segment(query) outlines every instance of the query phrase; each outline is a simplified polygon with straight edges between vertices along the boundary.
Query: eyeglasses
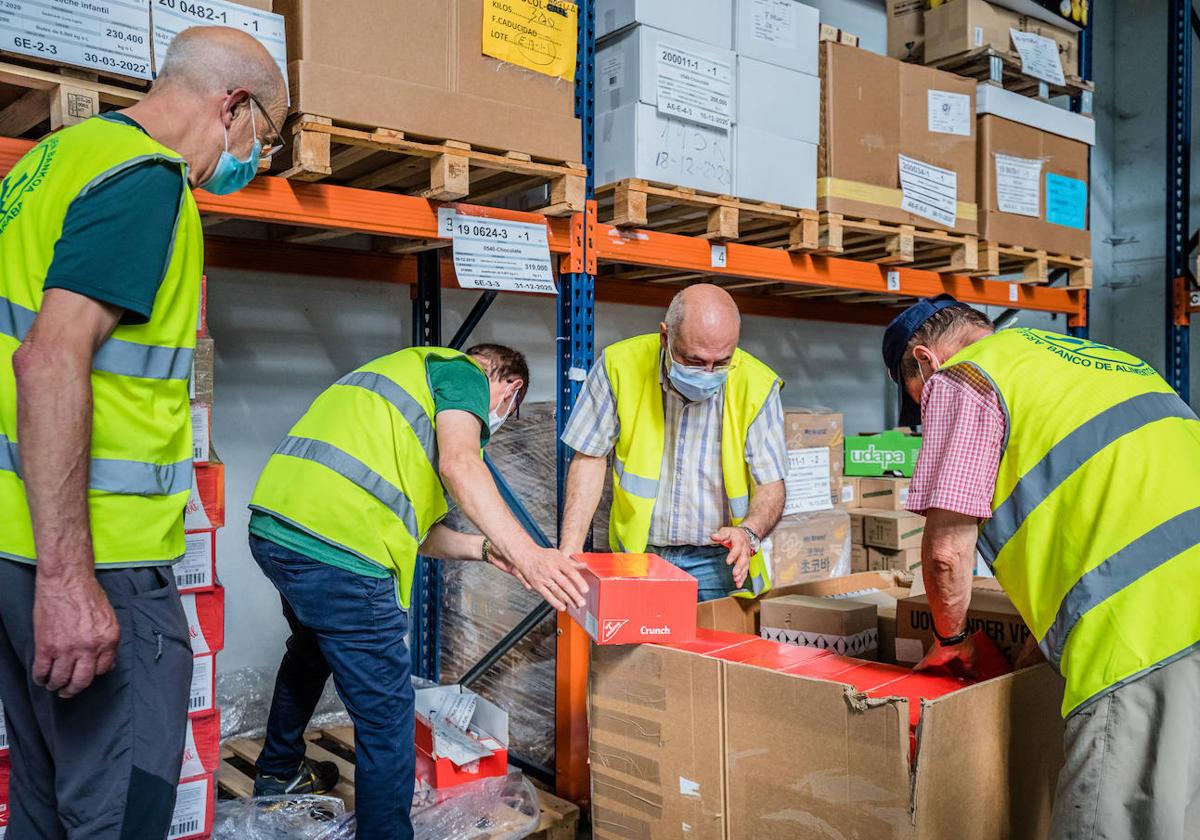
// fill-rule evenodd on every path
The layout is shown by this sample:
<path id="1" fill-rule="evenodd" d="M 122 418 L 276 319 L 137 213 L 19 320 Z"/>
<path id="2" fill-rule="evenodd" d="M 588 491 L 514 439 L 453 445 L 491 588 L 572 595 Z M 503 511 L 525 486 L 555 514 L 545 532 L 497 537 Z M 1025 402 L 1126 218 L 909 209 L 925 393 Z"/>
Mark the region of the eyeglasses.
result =
<path id="1" fill-rule="evenodd" d="M 707 364 L 691 365 L 686 361 L 679 361 L 674 355 L 670 337 L 668 335 L 667 344 L 667 348 L 669 360 L 686 367 L 692 367 L 700 369 L 707 369 Z M 733 365 L 732 359 L 724 364 L 716 363 L 712 364 L 712 372 L 717 373 L 728 373 L 731 369 Z"/>
<path id="2" fill-rule="evenodd" d="M 260 153 L 260 158 L 269 160 L 273 155 L 283 150 L 283 141 L 282 134 L 272 120 L 267 110 L 252 92 L 246 91 L 249 100 L 263 116 L 267 123 L 269 132 L 266 138 Z M 227 95 L 233 94 L 234 89 L 227 89 Z"/>

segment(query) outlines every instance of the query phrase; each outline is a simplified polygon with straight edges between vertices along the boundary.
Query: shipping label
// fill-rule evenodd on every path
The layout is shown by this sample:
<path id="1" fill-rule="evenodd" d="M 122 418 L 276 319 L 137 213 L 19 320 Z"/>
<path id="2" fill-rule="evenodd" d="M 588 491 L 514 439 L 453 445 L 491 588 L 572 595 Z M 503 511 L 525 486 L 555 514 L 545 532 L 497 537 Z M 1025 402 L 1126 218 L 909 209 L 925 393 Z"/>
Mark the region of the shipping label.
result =
<path id="1" fill-rule="evenodd" d="M 197 590 L 209 588 L 215 584 L 214 573 L 214 544 L 215 536 L 212 531 L 204 531 L 185 535 L 185 552 L 183 558 L 174 564 L 173 569 L 178 588 L 182 590 Z"/>
<path id="2" fill-rule="evenodd" d="M 452 239 L 454 263 L 459 287 L 550 294 L 557 294 L 553 267 L 549 249 L 546 223 L 529 223 L 463 215 L 450 208 L 440 208 L 439 213 L 439 228 Z"/>
<path id="3" fill-rule="evenodd" d="M 799 45 L 799 29 L 796 19 L 795 0 L 752 0 L 752 37 L 759 41 L 795 50 Z"/>
<path id="4" fill-rule="evenodd" d="M 198 656 L 193 658 L 193 669 L 188 708 L 188 714 L 195 714 L 209 711 L 214 708 L 215 703 L 214 692 L 214 656 Z"/>
<path id="5" fill-rule="evenodd" d="M 141 79 L 152 79 L 150 17 L 146 0 L 6 0 L 0 3 L 0 49 L 120 75 Z"/>
<path id="6" fill-rule="evenodd" d="M 971 100 L 969 95 L 930 89 L 928 93 L 928 131 L 932 133 L 942 133 L 970 137 L 974 118 L 971 106 Z"/>
<path id="7" fill-rule="evenodd" d="M 166 840 L 180 840 L 204 833 L 208 819 L 208 810 L 211 806 L 210 778 L 206 776 L 195 780 L 180 783 L 177 789 L 176 802 Z"/>
<path id="8" fill-rule="evenodd" d="M 928 164 L 903 155 L 899 155 L 899 170 L 902 193 L 901 208 L 907 212 L 929 219 L 947 227 L 952 227 L 956 224 L 957 172 Z"/>
<path id="9" fill-rule="evenodd" d="M 200 463 L 208 463 L 210 459 L 210 426 L 211 408 L 208 404 L 200 403 L 191 403 L 192 438 L 193 442 L 193 462 Z"/>
<path id="10" fill-rule="evenodd" d="M 156 72 L 161 70 L 167 49 L 175 36 L 185 29 L 196 26 L 224 26 L 242 30 L 256 38 L 267 50 L 278 66 L 286 85 L 288 78 L 284 19 L 282 15 L 255 9 L 224 0 L 203 0 L 197 3 L 186 0 L 151 0 L 154 29 L 154 52 Z"/>
<path id="11" fill-rule="evenodd" d="M 828 447 L 815 447 L 788 450 L 788 470 L 785 481 L 786 497 L 784 515 L 822 510 L 831 508 L 830 463 Z"/>
<path id="12" fill-rule="evenodd" d="M 576 69 L 577 47 L 578 6 L 568 0 L 483 0 L 482 54 L 529 70 L 573 82 Z"/>
<path id="13" fill-rule="evenodd" d="M 1017 214 L 1036 218 L 1040 217 L 1040 189 L 1042 160 L 1022 158 L 996 153 L 995 158 L 997 193 L 997 207 L 1001 212 Z"/>
<path id="14" fill-rule="evenodd" d="M 1087 230 L 1087 219 L 1088 186 L 1085 181 L 1060 175 L 1055 173 L 1046 173 L 1046 215 L 1048 222 L 1080 230 Z"/>
<path id="15" fill-rule="evenodd" d="M 733 72 L 729 64 L 705 57 L 662 41 L 658 45 L 657 68 L 657 110 L 663 114 L 727 131 L 731 128 L 733 116 Z"/>
<path id="16" fill-rule="evenodd" d="M 1021 59 L 1023 73 L 1051 84 L 1064 85 L 1065 81 L 1062 62 L 1059 55 L 1057 43 L 1053 39 L 1033 33 L 1025 32 L 1015 29 L 1010 29 L 1010 35 Z"/>

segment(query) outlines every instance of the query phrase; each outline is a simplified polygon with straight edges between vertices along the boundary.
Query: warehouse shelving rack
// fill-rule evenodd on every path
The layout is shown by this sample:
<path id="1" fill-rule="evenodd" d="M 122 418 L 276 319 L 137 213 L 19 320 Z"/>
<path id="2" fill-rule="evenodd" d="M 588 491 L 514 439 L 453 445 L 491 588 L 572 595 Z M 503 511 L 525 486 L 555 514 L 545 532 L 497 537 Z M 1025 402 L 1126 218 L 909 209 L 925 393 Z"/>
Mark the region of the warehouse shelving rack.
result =
<path id="1" fill-rule="evenodd" d="M 618 228 L 597 223 L 592 175 L 593 161 L 595 19 L 592 0 L 580 0 L 576 110 L 582 125 L 582 161 L 587 167 L 587 211 L 562 218 L 456 203 L 460 213 L 546 224 L 559 271 L 557 303 L 557 421 L 560 434 L 594 355 L 596 300 L 664 307 L 677 289 L 660 283 L 597 277 L 599 267 L 616 265 L 667 270 L 678 278 L 713 277 L 726 282 L 745 314 L 884 325 L 908 299 L 948 292 L 969 303 L 1064 314 L 1074 335 L 1087 337 L 1087 290 L 1008 283 L 735 243 L 725 245 L 725 267 L 713 268 L 713 243 L 704 238 Z M 439 202 L 384 192 L 263 176 L 239 193 L 221 198 L 201 191 L 195 195 L 206 221 L 243 220 L 278 226 L 343 231 L 429 244 L 443 238 L 437 221 Z M 369 280 L 409 285 L 412 290 L 414 344 L 431 345 L 442 343 L 441 289 L 455 286 L 453 264 L 444 248 L 405 254 L 293 244 L 274 239 L 209 235 L 206 242 L 207 267 Z M 556 710 L 556 762 L 552 769 L 513 758 L 533 775 L 554 784 L 561 796 L 582 804 L 588 799 L 586 697 L 589 641 L 580 628 L 562 615 L 557 617 Z M 440 574 L 437 562 L 422 561 L 414 587 L 412 613 L 414 672 L 435 680 L 439 674 L 438 646 Z M 527 632 L 552 616 L 544 604 L 520 622 L 461 681 L 469 684 L 502 658 Z M 449 344 L 461 348 L 496 297 L 496 292 L 483 292 Z M 6 173 L 32 144 L 25 140 L 0 138 L 0 174 Z M 551 544 L 500 478 L 501 490 L 520 521 L 540 543 Z M 570 452 L 560 444 L 556 455 L 560 510 Z"/>
<path id="2" fill-rule="evenodd" d="M 1190 163 L 1192 138 L 1192 59 L 1193 37 L 1200 37 L 1200 18 L 1190 0 L 1170 0 L 1168 35 L 1168 97 L 1166 175 L 1166 319 L 1165 378 L 1186 402 L 1190 396 L 1190 323 L 1193 313 L 1200 312 L 1200 295 L 1195 268 L 1189 264 L 1189 256 L 1200 240 L 1200 232 L 1192 231 L 1189 215 L 1192 196 Z"/>

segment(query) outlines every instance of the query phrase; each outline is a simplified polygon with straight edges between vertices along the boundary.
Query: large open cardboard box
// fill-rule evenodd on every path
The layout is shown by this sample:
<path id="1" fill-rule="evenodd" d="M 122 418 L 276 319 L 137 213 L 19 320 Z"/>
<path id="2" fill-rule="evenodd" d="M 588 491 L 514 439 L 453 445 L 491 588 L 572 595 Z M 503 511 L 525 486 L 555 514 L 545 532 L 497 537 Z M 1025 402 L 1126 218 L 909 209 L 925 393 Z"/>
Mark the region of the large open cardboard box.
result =
<path id="1" fill-rule="evenodd" d="M 852 840 L 1035 840 L 1047 836 L 1054 783 L 1062 763 L 1061 679 L 1044 665 L 998 678 L 922 704 L 915 754 L 910 754 L 908 700 L 897 698 L 869 699 L 844 685 L 711 658 L 685 650 L 647 646 L 594 648 L 590 692 L 593 829 L 595 838 L 711 837 L 715 840 L 829 838 Z M 728 599 L 700 606 L 700 626 L 742 633 L 757 633 L 757 602 Z M 817 595 L 894 586 L 895 574 L 866 573 L 787 589 Z"/>

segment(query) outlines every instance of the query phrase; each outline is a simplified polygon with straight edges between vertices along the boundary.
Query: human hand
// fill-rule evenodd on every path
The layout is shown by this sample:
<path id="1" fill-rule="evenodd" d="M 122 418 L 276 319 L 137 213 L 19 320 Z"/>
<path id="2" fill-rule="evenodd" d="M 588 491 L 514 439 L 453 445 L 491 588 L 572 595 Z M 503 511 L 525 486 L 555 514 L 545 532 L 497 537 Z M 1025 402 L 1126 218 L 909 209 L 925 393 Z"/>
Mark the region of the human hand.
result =
<path id="1" fill-rule="evenodd" d="M 115 663 L 120 634 L 120 628 L 108 598 L 92 573 L 69 580 L 51 580 L 38 576 L 35 592 L 34 618 L 35 652 L 32 673 L 34 682 L 64 699 L 74 697 L 88 687 L 96 677 L 110 671 Z"/>
<path id="2" fill-rule="evenodd" d="M 546 549 L 535 546 L 509 561 L 516 571 L 518 578 L 527 588 L 537 592 L 558 611 L 565 611 L 570 605 L 581 609 L 585 604 L 584 596 L 589 588 L 578 570 L 585 567 L 557 549 Z"/>
<path id="3" fill-rule="evenodd" d="M 711 541 L 716 544 L 724 545 L 729 551 L 726 560 L 727 565 L 733 566 L 733 577 L 735 584 L 739 589 L 745 584 L 749 570 L 749 564 L 754 552 L 751 546 L 749 536 L 743 528 L 736 526 L 728 526 L 720 529 L 711 536 Z"/>
<path id="4" fill-rule="evenodd" d="M 1034 666 L 1046 661 L 1046 657 L 1039 646 L 1036 637 L 1030 634 L 1025 640 L 1016 658 L 1014 669 L 1019 670 Z"/>
<path id="5" fill-rule="evenodd" d="M 971 677 L 975 675 L 976 669 L 977 650 L 974 636 L 969 636 L 961 643 L 951 646 L 944 646 L 939 642 L 935 642 L 934 646 L 913 669 L 919 671 L 942 667 L 956 676 Z"/>

